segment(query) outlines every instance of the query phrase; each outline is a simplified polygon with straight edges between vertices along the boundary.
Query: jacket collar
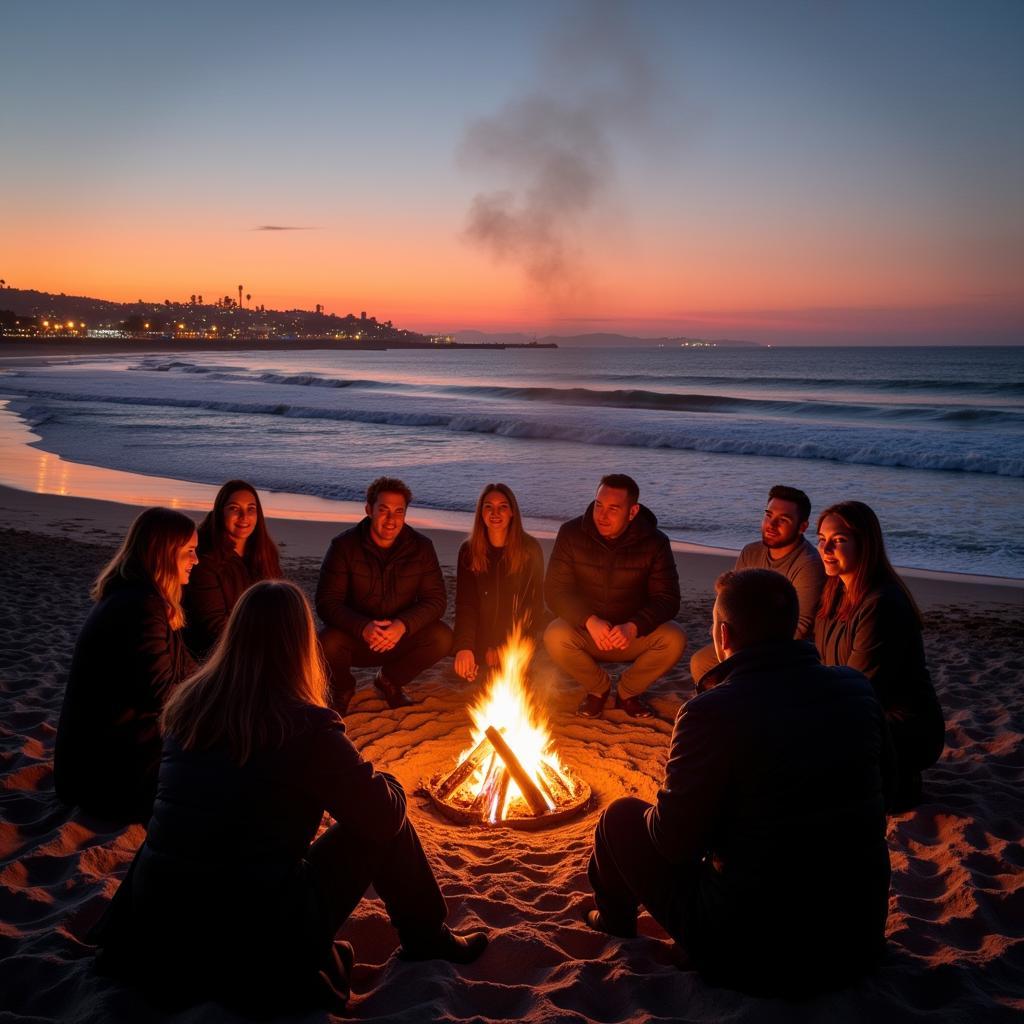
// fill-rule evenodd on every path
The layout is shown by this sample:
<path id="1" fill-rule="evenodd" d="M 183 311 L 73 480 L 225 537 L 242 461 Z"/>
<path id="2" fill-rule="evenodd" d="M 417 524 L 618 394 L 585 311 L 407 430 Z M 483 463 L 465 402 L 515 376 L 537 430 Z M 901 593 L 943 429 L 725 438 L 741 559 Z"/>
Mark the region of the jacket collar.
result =
<path id="1" fill-rule="evenodd" d="M 816 649 L 811 642 L 799 640 L 786 640 L 751 646 L 740 651 L 712 668 L 697 681 L 697 692 L 701 693 L 728 682 L 733 678 L 751 670 L 758 672 L 771 672 L 781 669 L 789 669 L 821 663 Z"/>

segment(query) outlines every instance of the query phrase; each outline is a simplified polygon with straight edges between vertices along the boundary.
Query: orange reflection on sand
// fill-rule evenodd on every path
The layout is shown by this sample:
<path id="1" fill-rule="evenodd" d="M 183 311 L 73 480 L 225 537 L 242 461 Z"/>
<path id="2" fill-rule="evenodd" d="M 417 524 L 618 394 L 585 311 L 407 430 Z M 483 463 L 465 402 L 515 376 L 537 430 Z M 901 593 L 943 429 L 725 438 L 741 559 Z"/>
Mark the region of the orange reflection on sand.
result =
<path id="1" fill-rule="evenodd" d="M 8 402 L 0 400 L 0 485 L 40 494 L 51 494 L 101 500 L 142 507 L 160 505 L 181 510 L 207 511 L 212 505 L 219 486 L 103 468 L 69 461 L 31 446 L 40 440 L 19 416 L 8 408 Z M 266 514 L 273 518 L 322 522 L 356 522 L 363 518 L 365 511 L 362 502 L 329 500 L 313 496 L 270 491 L 261 489 L 261 500 Z M 473 518 L 467 514 L 415 509 L 415 524 L 424 528 L 468 530 Z"/>

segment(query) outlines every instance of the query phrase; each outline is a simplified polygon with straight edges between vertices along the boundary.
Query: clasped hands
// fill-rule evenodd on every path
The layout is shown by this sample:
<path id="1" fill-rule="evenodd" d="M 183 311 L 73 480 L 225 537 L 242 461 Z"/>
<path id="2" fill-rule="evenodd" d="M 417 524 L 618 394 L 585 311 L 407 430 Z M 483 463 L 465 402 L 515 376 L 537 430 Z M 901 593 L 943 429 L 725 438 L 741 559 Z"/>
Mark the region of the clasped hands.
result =
<path id="1" fill-rule="evenodd" d="M 373 652 L 384 652 L 392 650 L 406 633 L 406 625 L 400 620 L 373 620 L 362 630 L 362 637 Z"/>
<path id="2" fill-rule="evenodd" d="M 606 651 L 617 650 L 625 650 L 636 638 L 638 634 L 638 628 L 635 623 L 630 622 L 614 625 L 592 614 L 585 622 L 585 626 L 595 645 L 600 650 Z"/>

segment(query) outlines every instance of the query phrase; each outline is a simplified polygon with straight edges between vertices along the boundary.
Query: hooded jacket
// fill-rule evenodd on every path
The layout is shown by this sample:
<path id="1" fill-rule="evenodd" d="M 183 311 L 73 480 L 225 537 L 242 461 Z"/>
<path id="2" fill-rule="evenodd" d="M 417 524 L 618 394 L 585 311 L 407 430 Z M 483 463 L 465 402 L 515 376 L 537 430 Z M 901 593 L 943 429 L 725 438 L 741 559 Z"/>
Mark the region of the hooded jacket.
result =
<path id="1" fill-rule="evenodd" d="M 380 619 L 402 620 L 409 635 L 440 619 L 446 610 L 447 597 L 442 574 L 432 542 L 407 524 L 402 527 L 391 547 L 385 549 L 378 546 L 370 536 L 370 518 L 366 517 L 354 527 L 336 536 L 332 541 L 321 568 L 316 594 L 316 610 L 325 624 L 357 637 L 370 622 Z"/>
<path id="2" fill-rule="evenodd" d="M 197 658 L 205 658 L 219 638 L 238 599 L 257 580 L 245 561 L 227 544 L 219 550 L 201 552 L 198 564 L 193 568 L 188 585 L 184 589 L 184 605 L 186 612 L 185 641 L 191 653 Z"/>
<path id="3" fill-rule="evenodd" d="M 613 624 L 635 622 L 640 636 L 647 635 L 676 615 L 680 605 L 679 579 L 668 537 L 658 529 L 656 516 L 643 505 L 621 535 L 613 540 L 603 538 L 594 525 L 592 501 L 585 514 L 564 524 L 559 530 L 549 562 L 545 582 L 545 595 L 548 606 L 553 613 L 576 627 L 582 627 L 592 613 Z"/>

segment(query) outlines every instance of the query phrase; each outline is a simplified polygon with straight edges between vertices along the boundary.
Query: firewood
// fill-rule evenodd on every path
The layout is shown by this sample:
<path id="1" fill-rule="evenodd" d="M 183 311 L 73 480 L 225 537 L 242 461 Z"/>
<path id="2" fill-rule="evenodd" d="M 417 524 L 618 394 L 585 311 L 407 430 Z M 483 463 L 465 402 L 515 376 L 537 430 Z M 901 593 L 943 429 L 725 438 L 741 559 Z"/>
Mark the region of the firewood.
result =
<path id="1" fill-rule="evenodd" d="M 535 816 L 546 813 L 550 808 L 539 788 L 529 776 L 504 738 L 493 725 L 486 728 L 486 734 L 495 750 L 516 783 Z"/>
<path id="2" fill-rule="evenodd" d="M 573 794 L 568 784 L 550 764 L 542 761 L 541 766 L 541 774 L 544 780 L 552 787 L 562 794 L 562 800 L 567 800 L 572 798 Z"/>
<path id="3" fill-rule="evenodd" d="M 483 763 L 487 755 L 492 749 L 490 739 L 485 735 L 469 754 L 437 787 L 436 794 L 438 799 L 445 800 L 461 786 Z"/>

